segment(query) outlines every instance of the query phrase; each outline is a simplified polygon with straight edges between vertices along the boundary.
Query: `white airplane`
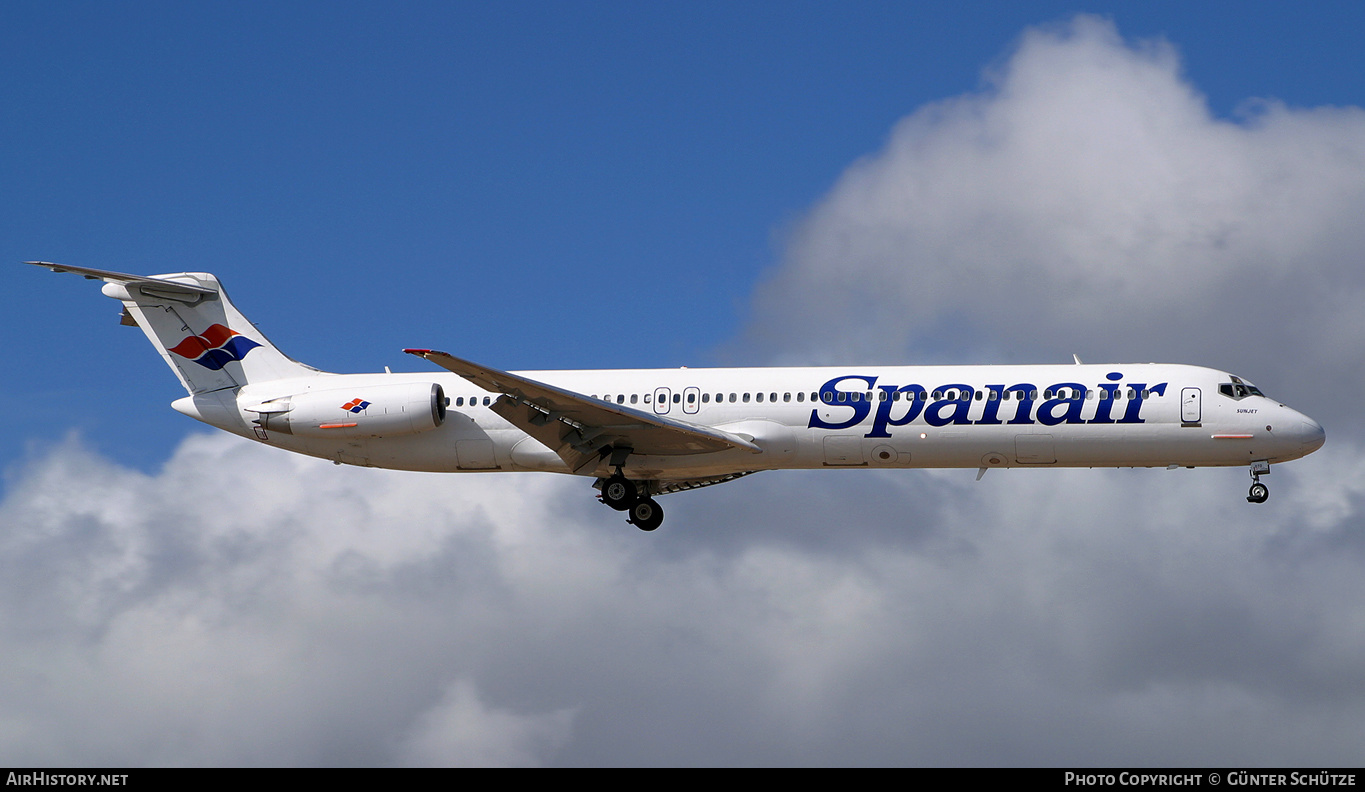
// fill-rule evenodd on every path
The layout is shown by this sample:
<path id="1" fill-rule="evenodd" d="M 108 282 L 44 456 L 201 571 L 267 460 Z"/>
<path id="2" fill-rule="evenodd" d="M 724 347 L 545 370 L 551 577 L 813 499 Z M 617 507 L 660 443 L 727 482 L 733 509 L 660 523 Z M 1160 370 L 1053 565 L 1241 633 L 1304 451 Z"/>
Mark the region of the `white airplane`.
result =
<path id="1" fill-rule="evenodd" d="M 593 477 L 603 503 L 628 514 L 628 522 L 651 532 L 664 518 L 654 496 L 722 483 L 762 470 L 832 468 L 976 468 L 978 481 L 991 467 L 1183 467 L 1248 465 L 1253 482 L 1246 500 L 1261 504 L 1269 495 L 1260 479 L 1272 464 L 1304 457 L 1323 445 L 1326 433 L 1315 420 L 1266 397 L 1248 381 L 1212 368 L 1158 364 L 941 366 L 592 370 L 504 372 L 429 349 L 404 350 L 451 372 L 336 375 L 320 371 L 285 356 L 236 309 L 213 274 L 184 272 L 147 277 L 41 262 L 28 263 L 104 281 L 103 294 L 123 302 L 123 323 L 140 326 L 190 394 L 171 403 L 175 410 L 212 426 L 283 449 L 347 464 L 417 471 L 547 471 Z"/>

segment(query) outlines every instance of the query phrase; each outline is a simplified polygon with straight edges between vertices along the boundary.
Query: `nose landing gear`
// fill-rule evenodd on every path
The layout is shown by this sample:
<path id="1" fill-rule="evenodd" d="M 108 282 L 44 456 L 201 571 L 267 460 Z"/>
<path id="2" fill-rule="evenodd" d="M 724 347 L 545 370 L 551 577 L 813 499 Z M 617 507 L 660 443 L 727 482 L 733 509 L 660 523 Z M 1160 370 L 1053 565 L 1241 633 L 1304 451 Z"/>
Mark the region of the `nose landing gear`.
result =
<path id="1" fill-rule="evenodd" d="M 1268 487 L 1260 482 L 1259 477 L 1263 474 L 1269 474 L 1270 466 L 1268 462 L 1253 462 L 1250 467 L 1250 474 L 1253 480 L 1246 501 L 1253 503 L 1264 503 L 1269 497 Z"/>

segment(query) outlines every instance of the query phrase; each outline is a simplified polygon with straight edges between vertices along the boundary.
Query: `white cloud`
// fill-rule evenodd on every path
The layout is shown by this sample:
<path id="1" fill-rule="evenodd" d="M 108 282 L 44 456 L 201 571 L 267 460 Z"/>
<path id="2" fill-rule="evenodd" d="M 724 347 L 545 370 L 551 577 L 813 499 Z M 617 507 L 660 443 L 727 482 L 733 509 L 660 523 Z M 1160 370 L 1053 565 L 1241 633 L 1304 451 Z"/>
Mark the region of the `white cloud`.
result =
<path id="1" fill-rule="evenodd" d="M 57 447 L 12 487 L 1 508 L 0 633 L 8 667 L 0 688 L 0 761 L 30 764 L 556 764 L 1194 762 L 1341 762 L 1355 759 L 1365 712 L 1359 638 L 1365 618 L 1358 478 L 1327 463 L 1286 472 L 1270 505 L 1239 508 L 1243 471 L 994 471 L 978 484 L 970 472 L 765 474 L 723 489 L 669 498 L 670 522 L 658 534 L 645 535 L 593 502 L 583 480 L 519 475 L 433 476 L 342 468 L 222 436 L 190 438 L 162 473 L 147 477 L 94 457 L 74 442 Z M 1313 488 L 1331 494 L 1317 512 L 1301 508 Z M 760 506 L 768 519 L 750 522 L 744 503 Z"/>
<path id="2" fill-rule="evenodd" d="M 417 766 L 444 766 L 481 767 L 536 766 L 566 742 L 573 715 L 572 710 L 562 710 L 539 716 L 519 715 L 505 711 L 489 710 L 479 699 L 472 683 L 462 680 L 451 684 L 445 690 L 439 703 L 419 717 L 413 734 L 406 743 L 401 753 L 402 764 Z"/>

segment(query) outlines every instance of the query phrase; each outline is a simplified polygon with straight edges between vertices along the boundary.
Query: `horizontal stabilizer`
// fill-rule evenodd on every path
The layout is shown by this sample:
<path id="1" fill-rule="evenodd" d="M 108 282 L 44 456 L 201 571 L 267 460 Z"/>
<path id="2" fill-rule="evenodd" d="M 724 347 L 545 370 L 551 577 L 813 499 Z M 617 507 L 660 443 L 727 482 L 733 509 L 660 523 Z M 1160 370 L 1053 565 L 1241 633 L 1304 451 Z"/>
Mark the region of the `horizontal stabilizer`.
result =
<path id="1" fill-rule="evenodd" d="M 63 265 L 50 262 L 31 261 L 26 263 L 44 267 L 54 272 L 66 272 L 80 275 L 91 280 L 102 280 L 108 283 L 114 283 L 133 288 L 149 297 L 173 299 L 186 302 L 196 302 L 206 297 L 219 295 L 217 290 L 194 284 L 160 278 L 156 278 L 95 269 Z"/>

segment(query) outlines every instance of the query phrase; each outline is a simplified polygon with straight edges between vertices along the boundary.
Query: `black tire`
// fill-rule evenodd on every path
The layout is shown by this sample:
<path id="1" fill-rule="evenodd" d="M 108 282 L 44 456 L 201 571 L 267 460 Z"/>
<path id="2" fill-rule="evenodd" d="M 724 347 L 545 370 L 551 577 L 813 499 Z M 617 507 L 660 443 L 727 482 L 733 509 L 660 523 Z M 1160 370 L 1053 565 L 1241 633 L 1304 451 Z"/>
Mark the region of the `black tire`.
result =
<path id="1" fill-rule="evenodd" d="M 1268 498 L 1268 487 L 1260 483 L 1254 483 L 1251 487 L 1247 498 L 1249 502 L 1256 503 L 1264 503 Z"/>
<path id="2" fill-rule="evenodd" d="M 643 531 L 654 531 L 663 523 L 663 509 L 651 498 L 645 498 L 636 502 L 629 510 L 630 517 L 629 522 Z"/>
<path id="3" fill-rule="evenodd" d="M 639 494 L 636 485 L 622 476 L 612 476 L 603 483 L 601 490 L 603 502 L 611 508 L 620 511 L 626 511 L 636 504 L 639 499 Z"/>

